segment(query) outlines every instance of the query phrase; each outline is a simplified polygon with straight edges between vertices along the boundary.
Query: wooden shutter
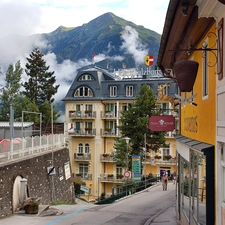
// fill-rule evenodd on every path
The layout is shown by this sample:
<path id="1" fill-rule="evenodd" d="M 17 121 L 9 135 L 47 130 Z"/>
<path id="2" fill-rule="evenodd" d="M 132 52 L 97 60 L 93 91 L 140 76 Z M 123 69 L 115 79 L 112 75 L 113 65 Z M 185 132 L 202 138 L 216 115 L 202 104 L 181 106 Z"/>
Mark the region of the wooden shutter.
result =
<path id="1" fill-rule="evenodd" d="M 218 26 L 218 48 L 217 52 L 218 50 L 218 54 L 217 58 L 218 56 L 217 70 L 218 78 L 219 80 L 223 79 L 223 21 L 224 19 L 223 18 L 219 21 Z"/>

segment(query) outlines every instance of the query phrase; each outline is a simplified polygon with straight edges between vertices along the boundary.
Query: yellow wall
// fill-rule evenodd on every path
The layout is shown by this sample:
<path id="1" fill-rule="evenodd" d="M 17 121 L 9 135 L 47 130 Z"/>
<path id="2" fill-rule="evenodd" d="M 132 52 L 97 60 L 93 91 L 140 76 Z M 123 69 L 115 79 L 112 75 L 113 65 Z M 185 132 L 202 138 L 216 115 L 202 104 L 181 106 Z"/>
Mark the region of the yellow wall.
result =
<path id="1" fill-rule="evenodd" d="M 194 51 L 194 52 L 190 59 L 199 62 L 199 67 L 198 72 L 194 86 L 194 94 L 197 94 L 193 101 L 199 105 L 195 106 L 187 103 L 181 105 L 181 134 L 188 137 L 204 142 L 211 144 L 215 144 L 215 139 L 216 109 L 215 111 L 216 103 L 215 95 L 216 85 L 216 67 L 215 61 L 216 59 L 214 54 L 208 51 L 209 62 L 211 62 L 211 65 L 215 64 L 214 66 L 210 67 L 208 66 L 209 75 L 208 76 L 209 80 L 208 81 L 208 94 L 207 98 L 203 99 L 202 94 L 202 76 L 203 66 L 202 51 Z M 213 34 L 211 37 L 204 36 L 203 40 L 196 48 L 201 48 L 204 40 L 208 39 L 208 48 L 215 48 L 216 38 Z M 182 97 L 186 96 L 187 98 L 193 93 L 181 93 Z M 216 32 L 215 25 L 214 25 L 209 32 Z"/>

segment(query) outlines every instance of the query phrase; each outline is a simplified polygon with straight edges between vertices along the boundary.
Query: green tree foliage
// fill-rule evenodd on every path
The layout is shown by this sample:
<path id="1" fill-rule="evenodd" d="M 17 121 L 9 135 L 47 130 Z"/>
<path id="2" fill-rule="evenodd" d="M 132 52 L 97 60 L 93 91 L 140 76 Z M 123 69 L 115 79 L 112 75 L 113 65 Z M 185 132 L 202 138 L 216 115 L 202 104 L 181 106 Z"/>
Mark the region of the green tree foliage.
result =
<path id="1" fill-rule="evenodd" d="M 54 101 L 53 97 L 57 92 L 59 85 L 55 85 L 56 81 L 56 79 L 54 75 L 53 77 L 54 72 L 49 72 L 49 66 L 46 66 L 46 62 L 44 61 L 43 56 L 44 56 L 38 48 L 35 48 L 27 59 L 26 67 L 25 71 L 28 77 L 27 81 L 23 83 L 23 88 L 24 86 L 25 90 L 23 93 L 30 101 L 35 103 L 42 114 L 43 118 L 43 122 L 50 122 L 51 120 L 51 105 Z M 59 117 L 56 110 L 55 109 L 53 113 L 54 121 Z"/>
<path id="2" fill-rule="evenodd" d="M 23 72 L 20 61 L 18 61 L 15 65 L 11 64 L 10 64 L 6 73 L 5 81 L 6 85 L 5 86 L 2 90 L 1 100 L 0 119 L 2 121 L 9 121 L 10 113 L 10 107 L 11 103 L 14 110 L 14 121 L 21 121 L 22 117 L 22 111 L 28 111 L 37 112 L 38 110 L 34 102 L 32 102 L 27 98 L 21 94 L 20 90 L 21 86 L 21 76 Z M 34 114 L 32 115 L 24 115 L 24 121 L 33 121 L 37 123 L 38 119 Z"/>
<path id="3" fill-rule="evenodd" d="M 129 169 L 131 165 L 131 155 L 143 155 L 143 148 L 145 144 L 145 133 L 146 135 L 146 150 L 149 151 L 151 150 L 157 152 L 165 143 L 164 132 L 154 132 L 148 129 L 148 124 L 150 116 L 159 114 L 156 109 L 156 99 L 153 90 L 146 85 L 143 85 L 140 89 L 138 94 L 134 102 L 127 111 L 122 112 L 122 118 L 121 116 L 122 125 L 118 127 L 121 131 L 122 136 L 116 139 L 115 142 L 114 147 L 117 151 L 113 154 L 115 162 L 119 165 L 125 165 L 127 151 L 128 155 Z M 124 137 L 128 137 L 130 138 L 128 150 L 125 142 Z"/>

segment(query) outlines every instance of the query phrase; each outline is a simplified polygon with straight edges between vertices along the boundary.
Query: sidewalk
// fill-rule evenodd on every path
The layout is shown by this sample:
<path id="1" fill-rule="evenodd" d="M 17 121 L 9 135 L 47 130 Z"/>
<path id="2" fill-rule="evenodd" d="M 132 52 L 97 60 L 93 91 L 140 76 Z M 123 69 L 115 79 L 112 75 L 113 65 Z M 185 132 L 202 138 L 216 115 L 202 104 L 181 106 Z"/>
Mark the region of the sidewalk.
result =
<path id="1" fill-rule="evenodd" d="M 146 225 L 178 225 L 179 223 L 177 222 L 176 215 L 176 211 L 175 206 L 176 202 L 174 200 L 169 206 L 161 210 L 156 214 L 150 218 L 148 220 L 145 224 Z M 168 185 L 173 185 L 172 183 L 168 183 Z"/>

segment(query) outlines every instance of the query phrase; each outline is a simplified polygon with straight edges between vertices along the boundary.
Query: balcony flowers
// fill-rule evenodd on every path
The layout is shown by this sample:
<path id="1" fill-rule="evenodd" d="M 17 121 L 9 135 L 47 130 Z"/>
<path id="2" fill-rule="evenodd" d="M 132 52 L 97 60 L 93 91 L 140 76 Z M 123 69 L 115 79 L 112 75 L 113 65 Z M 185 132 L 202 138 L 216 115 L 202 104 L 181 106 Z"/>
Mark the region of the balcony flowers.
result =
<path id="1" fill-rule="evenodd" d="M 159 155 L 155 155 L 155 157 L 153 158 L 157 159 L 161 159 L 161 156 Z"/>
<path id="2" fill-rule="evenodd" d="M 165 160 L 169 160 L 173 157 L 170 155 L 165 155 L 164 158 Z"/>

